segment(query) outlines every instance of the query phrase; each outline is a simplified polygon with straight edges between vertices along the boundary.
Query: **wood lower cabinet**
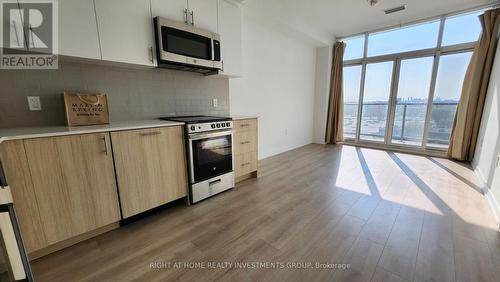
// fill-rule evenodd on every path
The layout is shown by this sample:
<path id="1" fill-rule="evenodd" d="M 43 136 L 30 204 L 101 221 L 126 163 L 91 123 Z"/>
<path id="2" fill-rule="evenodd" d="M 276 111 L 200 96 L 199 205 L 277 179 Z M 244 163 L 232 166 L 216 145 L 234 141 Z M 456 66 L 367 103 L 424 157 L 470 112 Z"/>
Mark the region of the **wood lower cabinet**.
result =
<path id="1" fill-rule="evenodd" d="M 252 177 L 256 177 L 258 168 L 258 145 L 257 122 L 256 117 L 251 119 L 235 120 L 233 123 L 234 149 L 234 164 L 235 178 L 236 182 Z"/>
<path id="2" fill-rule="evenodd" d="M 111 133 L 119 193 L 123 218 L 127 218 L 150 209 L 183 197 L 187 196 L 187 176 L 185 155 L 183 125 L 182 126 L 168 127 L 117 132 Z"/>
<path id="3" fill-rule="evenodd" d="M 48 245 L 43 228 L 38 206 L 30 173 L 28 162 L 25 151 L 23 139 L 22 140 L 7 141 L 0 144 L 0 155 L 7 179 L 10 186 L 18 220 L 25 247 L 28 253 L 44 248 Z"/>
<path id="4" fill-rule="evenodd" d="M 57 137 L 10 141 L 0 144 L 2 160 L 11 189 L 23 239 L 28 253 L 43 249 L 51 245 L 119 221 L 120 216 L 116 184 L 108 133 Z"/>
<path id="5" fill-rule="evenodd" d="M 100 133 L 24 140 L 24 144 L 27 160 L 29 167 L 40 218 L 47 244 L 52 244 L 116 222 L 120 220 L 120 216 L 115 177 L 108 133 Z"/>

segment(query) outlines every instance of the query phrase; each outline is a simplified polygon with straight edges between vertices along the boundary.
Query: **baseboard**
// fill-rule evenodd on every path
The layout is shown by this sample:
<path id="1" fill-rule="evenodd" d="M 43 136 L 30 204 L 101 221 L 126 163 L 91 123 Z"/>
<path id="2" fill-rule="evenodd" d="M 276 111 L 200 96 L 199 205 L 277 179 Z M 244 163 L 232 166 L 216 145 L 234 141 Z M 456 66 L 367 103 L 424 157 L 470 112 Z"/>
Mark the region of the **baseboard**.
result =
<path id="1" fill-rule="evenodd" d="M 119 228 L 120 226 L 119 222 L 115 222 L 108 225 L 99 228 L 71 238 L 65 240 L 60 242 L 55 243 L 44 248 L 32 252 L 28 254 L 29 260 L 31 261 L 63 249 L 81 242 L 112 230 Z"/>
<path id="2" fill-rule="evenodd" d="M 245 175 L 238 177 L 235 178 L 235 184 L 251 178 L 257 178 L 258 176 L 258 171 L 254 171 L 254 172 L 249 173 Z"/>
<path id="3" fill-rule="evenodd" d="M 491 192 L 489 185 L 487 183 L 486 179 L 483 174 L 479 168 L 475 163 L 476 162 L 472 162 L 473 167 L 474 171 L 480 182 L 481 190 L 486 199 L 495 218 L 498 227 L 500 228 L 500 207 L 499 203 L 495 197 Z"/>
<path id="4" fill-rule="evenodd" d="M 277 149 L 271 152 L 265 152 L 261 155 L 259 154 L 258 160 L 262 160 L 270 157 L 284 153 L 298 148 L 312 144 L 311 140 L 307 142 L 301 144 L 284 147 Z"/>

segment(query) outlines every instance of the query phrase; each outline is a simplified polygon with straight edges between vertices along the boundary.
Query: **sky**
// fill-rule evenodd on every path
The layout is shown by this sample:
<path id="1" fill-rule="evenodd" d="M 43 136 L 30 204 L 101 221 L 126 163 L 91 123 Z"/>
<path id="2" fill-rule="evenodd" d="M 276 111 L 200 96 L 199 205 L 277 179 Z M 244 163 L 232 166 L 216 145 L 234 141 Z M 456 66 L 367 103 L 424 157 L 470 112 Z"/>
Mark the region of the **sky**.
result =
<path id="1" fill-rule="evenodd" d="M 426 23 L 393 30 L 370 34 L 368 41 L 368 56 L 372 56 L 416 50 L 436 47 L 440 21 L 434 21 Z M 456 54 L 442 55 L 440 59 L 436 84 L 435 98 L 457 100 L 460 95 L 463 78 L 471 57 L 471 52 Z M 427 99 L 429 92 L 432 68 L 434 57 L 416 59 L 403 60 L 401 65 L 398 97 L 403 98 L 413 97 Z M 445 22 L 442 45 L 447 46 L 456 44 L 476 41 L 481 31 L 481 27 L 478 17 L 481 11 L 470 14 L 447 18 Z M 368 64 L 366 73 L 364 101 L 387 101 L 389 96 L 393 66 L 393 62 L 382 62 L 384 63 Z M 359 98 L 359 86 L 361 78 L 361 66 L 345 67 L 344 74 L 344 102 L 357 102 Z M 364 36 L 345 40 L 347 44 L 344 60 L 362 57 L 364 46 Z"/>

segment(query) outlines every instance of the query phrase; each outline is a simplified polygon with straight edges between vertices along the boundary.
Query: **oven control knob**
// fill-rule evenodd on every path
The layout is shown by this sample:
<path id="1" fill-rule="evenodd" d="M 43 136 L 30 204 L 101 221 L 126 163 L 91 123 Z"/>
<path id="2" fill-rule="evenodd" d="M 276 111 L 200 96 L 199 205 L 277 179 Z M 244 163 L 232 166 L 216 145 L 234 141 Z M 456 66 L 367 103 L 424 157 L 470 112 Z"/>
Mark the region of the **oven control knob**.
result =
<path id="1" fill-rule="evenodd" d="M 196 127 L 194 126 L 192 126 L 190 127 L 191 131 L 195 131 Z"/>
<path id="2" fill-rule="evenodd" d="M 230 127 L 230 122 L 227 122 L 226 125 L 226 127 Z"/>
<path id="3" fill-rule="evenodd" d="M 225 127 L 225 123 L 222 123 L 221 126 L 224 127 Z"/>
<path id="4" fill-rule="evenodd" d="M 215 128 L 216 127 L 215 124 L 211 124 L 211 128 Z"/>
<path id="5" fill-rule="evenodd" d="M 220 128 L 220 124 L 219 123 L 215 126 L 218 128 Z"/>

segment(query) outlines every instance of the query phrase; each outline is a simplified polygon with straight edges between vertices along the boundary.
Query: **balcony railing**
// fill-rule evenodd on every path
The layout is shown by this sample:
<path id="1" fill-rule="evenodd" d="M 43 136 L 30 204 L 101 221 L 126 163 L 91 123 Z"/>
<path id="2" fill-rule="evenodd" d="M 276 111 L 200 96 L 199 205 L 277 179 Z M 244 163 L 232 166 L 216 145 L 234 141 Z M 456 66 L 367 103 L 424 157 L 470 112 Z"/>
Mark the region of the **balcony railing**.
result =
<path id="1" fill-rule="evenodd" d="M 392 138 L 392 142 L 419 145 L 422 143 L 427 109 L 427 103 L 421 102 L 416 103 L 408 102 L 398 102 L 396 105 Z M 430 146 L 444 147 L 448 146 L 454 117 L 458 102 L 433 102 L 432 107 L 428 137 L 427 142 Z M 388 106 L 388 102 L 372 102 L 363 104 L 363 111 L 361 125 L 361 138 L 384 140 L 386 129 L 386 122 Z M 356 134 L 356 127 L 358 104 L 348 102 L 344 104 L 344 136 L 353 138 Z"/>

